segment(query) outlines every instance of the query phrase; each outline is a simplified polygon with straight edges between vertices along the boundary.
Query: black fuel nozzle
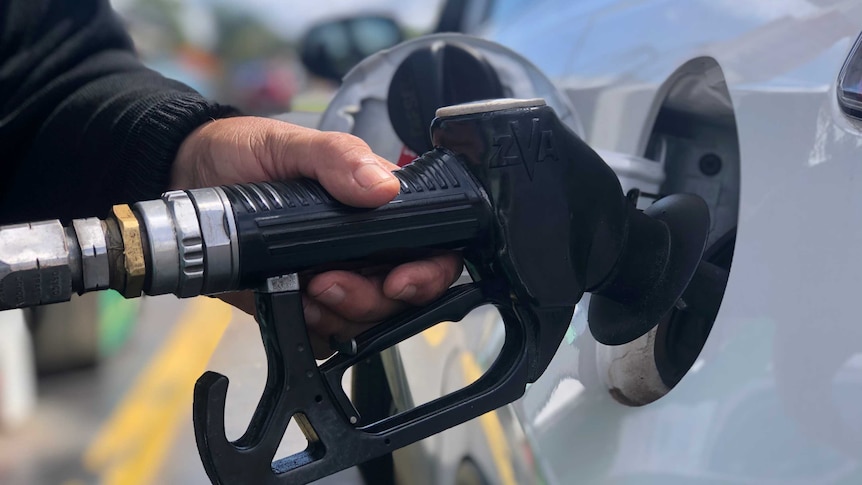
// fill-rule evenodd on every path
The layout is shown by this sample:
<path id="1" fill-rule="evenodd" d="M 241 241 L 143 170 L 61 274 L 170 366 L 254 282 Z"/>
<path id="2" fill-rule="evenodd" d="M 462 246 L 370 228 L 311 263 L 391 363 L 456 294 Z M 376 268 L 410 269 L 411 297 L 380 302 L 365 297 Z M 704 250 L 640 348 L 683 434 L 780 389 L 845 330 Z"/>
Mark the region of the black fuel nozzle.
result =
<path id="1" fill-rule="evenodd" d="M 68 299 L 71 293 L 116 287 L 128 297 L 169 293 L 183 297 L 254 288 L 259 322 L 268 364 L 266 388 L 246 434 L 230 443 L 223 429 L 228 378 L 213 372 L 204 373 L 195 386 L 193 419 L 199 452 L 208 475 L 215 483 L 306 483 L 400 448 L 514 401 L 544 372 L 557 349 L 584 292 L 592 292 L 588 324 L 597 341 L 611 345 L 626 343 L 648 332 L 676 303 L 693 277 L 705 247 L 709 224 L 708 208 L 698 196 L 666 196 L 641 213 L 623 194 L 615 173 L 540 100 L 502 99 L 441 108 L 431 126 L 433 148 L 396 173 L 402 192 L 391 202 L 374 210 L 343 206 L 312 180 L 258 183 L 169 192 L 157 200 L 117 206 L 109 220 L 77 220 L 66 229 L 57 221 L 0 227 L 0 308 L 16 308 Z M 450 288 L 439 300 L 382 323 L 346 343 L 334 342 L 340 352 L 319 366 L 313 357 L 303 316 L 299 272 L 324 265 L 358 261 L 395 251 L 424 250 L 461 249 L 474 282 Z M 375 422 L 364 422 L 340 385 L 347 369 L 441 322 L 459 320 L 483 304 L 493 304 L 502 316 L 506 338 L 496 359 L 482 377 L 465 388 L 415 408 Z M 272 462 L 291 418 L 297 419 L 310 444 L 306 451 Z"/>
<path id="2" fill-rule="evenodd" d="M 478 248 L 480 264 L 471 265 L 478 278 L 501 277 L 509 282 L 520 304 L 537 311 L 573 307 L 587 290 L 592 293 L 589 316 L 590 330 L 598 341 L 612 346 L 629 342 L 648 332 L 674 306 L 692 277 L 704 251 L 709 225 L 709 212 L 704 200 L 692 195 L 676 195 L 662 199 L 642 213 L 624 195 L 615 172 L 582 140 L 563 124 L 548 106 L 526 100 L 522 103 L 500 100 L 508 109 L 488 113 L 494 102 L 467 104 L 441 109 L 432 125 L 433 143 L 455 153 L 486 190 L 493 210 L 493 244 Z M 543 325 L 542 346 L 538 354 L 532 379 L 544 370 L 559 341 L 558 324 Z"/>
<path id="3" fill-rule="evenodd" d="M 589 324 L 598 341 L 613 344 L 630 341 L 648 331 L 681 295 L 696 268 L 706 240 L 709 217 L 704 202 L 695 196 L 679 196 L 662 200 L 645 213 L 639 212 L 623 194 L 615 173 L 540 100 L 507 99 L 440 108 L 431 128 L 434 148 L 397 173 L 403 191 L 393 202 L 374 210 L 348 208 L 331 199 L 314 181 L 239 185 L 223 188 L 233 208 L 238 238 L 239 287 L 257 287 L 258 316 L 269 366 L 264 394 L 246 433 L 236 442 L 226 441 L 223 418 L 227 378 L 209 371 L 195 387 L 194 423 L 198 445 L 208 475 L 216 483 L 305 483 L 400 448 L 514 401 L 545 371 L 567 329 L 575 307 L 585 291 L 594 292 Z M 357 259 L 387 251 L 408 248 L 461 248 L 474 282 L 452 288 L 435 302 L 372 328 L 351 342 L 350 351 L 339 353 L 318 367 L 309 349 L 297 279 L 277 277 L 324 263 Z M 343 372 L 365 359 L 443 321 L 458 321 L 475 308 L 488 303 L 497 306 L 507 334 L 498 357 L 482 377 L 463 389 L 372 424 L 363 421 L 341 387 Z M 271 462 L 291 417 L 297 418 L 310 443 L 305 452 Z"/>

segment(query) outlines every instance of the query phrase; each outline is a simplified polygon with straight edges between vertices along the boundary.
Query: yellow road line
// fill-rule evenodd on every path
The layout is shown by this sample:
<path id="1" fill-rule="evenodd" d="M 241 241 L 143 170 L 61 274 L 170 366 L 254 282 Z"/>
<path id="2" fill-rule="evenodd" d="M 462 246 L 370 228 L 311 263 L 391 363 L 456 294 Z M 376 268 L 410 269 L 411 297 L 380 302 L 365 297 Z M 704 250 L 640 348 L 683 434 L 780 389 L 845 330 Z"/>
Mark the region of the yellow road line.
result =
<path id="1" fill-rule="evenodd" d="M 131 485 L 151 483 L 160 467 L 182 421 L 190 412 L 194 382 L 204 370 L 232 316 L 231 307 L 219 300 L 203 297 L 192 300 L 163 346 L 140 375 L 83 456 L 85 465 L 90 471 L 101 474 L 103 484 Z"/>
<path id="2" fill-rule="evenodd" d="M 515 474 L 510 459 L 510 451 L 502 425 L 496 411 L 491 411 L 479 417 L 480 423 L 488 442 L 492 457 L 503 485 L 516 485 Z M 475 382 L 484 374 L 472 353 L 464 352 L 461 355 L 461 362 L 464 379 L 468 383 Z"/>

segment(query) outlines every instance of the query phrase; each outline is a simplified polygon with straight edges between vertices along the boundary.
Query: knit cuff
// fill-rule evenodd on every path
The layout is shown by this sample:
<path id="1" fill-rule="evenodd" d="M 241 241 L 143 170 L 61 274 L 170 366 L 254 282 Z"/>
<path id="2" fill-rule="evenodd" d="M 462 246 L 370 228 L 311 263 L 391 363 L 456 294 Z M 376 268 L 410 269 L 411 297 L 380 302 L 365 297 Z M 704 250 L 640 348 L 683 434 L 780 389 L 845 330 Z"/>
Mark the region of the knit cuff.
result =
<path id="1" fill-rule="evenodd" d="M 119 158 L 127 162 L 124 199 L 131 201 L 154 199 L 168 189 L 170 182 L 171 166 L 185 138 L 200 126 L 211 120 L 240 115 L 235 108 L 210 102 L 193 92 L 168 91 L 137 102 L 138 109 L 132 108 L 118 122 L 116 132 L 126 134 L 120 148 Z"/>

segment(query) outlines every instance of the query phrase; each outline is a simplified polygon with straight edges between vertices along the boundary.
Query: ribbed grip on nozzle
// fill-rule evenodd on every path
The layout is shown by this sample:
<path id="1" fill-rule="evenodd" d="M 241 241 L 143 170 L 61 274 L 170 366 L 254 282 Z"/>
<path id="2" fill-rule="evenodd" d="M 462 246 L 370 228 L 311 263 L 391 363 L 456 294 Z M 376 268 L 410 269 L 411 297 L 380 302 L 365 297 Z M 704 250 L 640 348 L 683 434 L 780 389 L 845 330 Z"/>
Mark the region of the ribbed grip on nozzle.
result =
<path id="1" fill-rule="evenodd" d="M 439 149 L 425 154 L 406 167 L 394 173 L 401 183 L 401 192 L 393 201 L 377 209 L 361 209 L 349 207 L 337 201 L 316 182 L 305 179 L 293 181 L 240 184 L 223 187 L 233 207 L 238 232 L 240 287 L 247 288 L 259 284 L 267 277 L 299 271 L 319 264 L 360 259 L 395 249 L 428 248 L 461 248 L 480 238 L 488 226 L 490 206 L 484 191 L 452 153 Z"/>

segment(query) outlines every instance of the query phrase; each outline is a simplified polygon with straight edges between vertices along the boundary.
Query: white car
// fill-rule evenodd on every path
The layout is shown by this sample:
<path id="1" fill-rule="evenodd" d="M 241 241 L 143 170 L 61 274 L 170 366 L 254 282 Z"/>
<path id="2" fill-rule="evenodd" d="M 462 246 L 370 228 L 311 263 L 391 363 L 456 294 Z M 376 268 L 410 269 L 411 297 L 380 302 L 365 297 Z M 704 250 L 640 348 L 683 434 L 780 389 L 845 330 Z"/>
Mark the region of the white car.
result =
<path id="1" fill-rule="evenodd" d="M 572 101 L 585 130 L 585 140 L 595 148 L 652 158 L 664 167 L 663 194 L 682 191 L 700 194 L 711 205 L 713 253 L 731 266 L 728 283 L 716 320 L 692 334 L 662 323 L 655 336 L 629 344 L 632 353 L 597 345 L 587 333 L 583 311 L 572 322 L 579 336 L 559 350 L 549 369 L 514 407 L 549 483 L 639 482 L 862 483 L 862 272 L 862 125 L 858 118 L 862 53 L 853 49 L 862 28 L 862 1 L 673 0 L 629 2 L 503 1 L 492 5 L 483 35 L 523 54 L 550 76 Z M 723 248 L 722 235 L 735 228 L 735 247 Z M 658 374 L 666 388 L 645 386 Z"/>
<path id="2" fill-rule="evenodd" d="M 579 304 L 567 335 L 545 374 L 495 420 L 510 440 L 523 436 L 523 445 L 506 446 L 503 462 L 489 439 L 492 459 L 476 460 L 478 480 L 499 483 L 862 483 L 862 242 L 862 47 L 858 47 L 862 22 L 862 3 L 857 0 L 543 0 L 477 0 L 450 3 L 446 23 L 514 50 L 545 73 L 565 99 L 555 105 L 574 107 L 570 125 L 616 169 L 625 189 L 640 189 L 640 204 L 649 204 L 652 196 L 684 192 L 699 194 L 710 206 L 712 225 L 706 258 L 729 272 L 726 287 L 700 296 L 720 305 L 715 319 L 690 313 L 682 303 L 646 336 L 619 347 L 598 344 L 587 328 L 588 295 Z M 387 363 L 386 370 L 392 389 L 422 389 L 420 384 L 396 381 L 429 361 L 425 352 L 400 352 L 401 362 Z M 490 322 L 458 348 L 488 365 L 501 336 Z M 437 483 L 453 483 L 458 468 L 439 443 L 455 429 L 413 447 L 448 463 L 436 477 Z M 404 459 L 400 477 L 409 476 L 411 461 Z M 515 89 L 507 95 L 524 98 L 534 94 Z"/>

